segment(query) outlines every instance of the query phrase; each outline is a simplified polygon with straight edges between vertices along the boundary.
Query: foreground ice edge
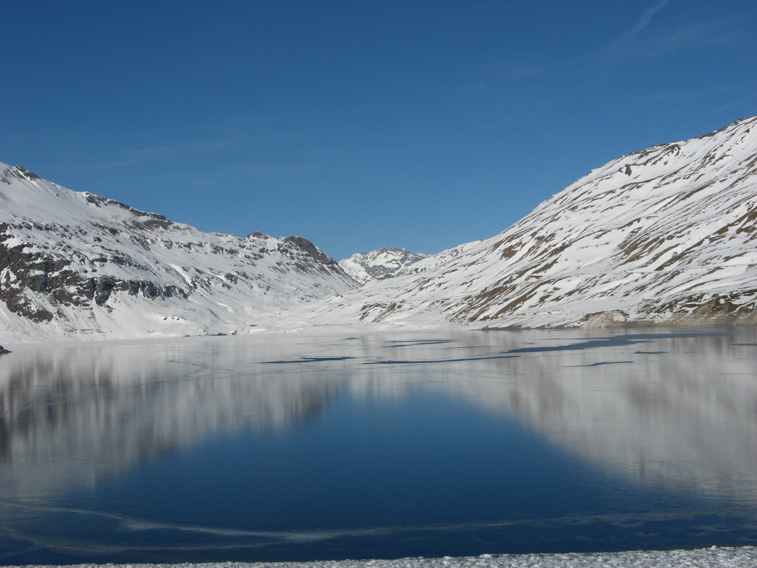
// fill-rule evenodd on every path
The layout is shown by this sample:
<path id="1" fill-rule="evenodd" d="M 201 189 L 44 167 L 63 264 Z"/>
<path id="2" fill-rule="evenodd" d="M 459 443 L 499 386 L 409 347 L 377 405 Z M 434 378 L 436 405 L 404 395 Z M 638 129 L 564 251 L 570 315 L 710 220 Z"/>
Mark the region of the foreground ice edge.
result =
<path id="1" fill-rule="evenodd" d="M 130 564 L 86 564 L 72 565 L 80 568 L 109 567 L 122 566 L 132 568 L 182 567 L 203 568 L 407 568 L 488 568 L 573 567 L 601 566 L 614 567 L 663 567 L 667 566 L 752 568 L 757 565 L 757 547 L 713 547 L 704 549 L 657 551 L 630 551 L 607 553 L 563 553 L 541 554 L 499 555 L 484 554 L 480 556 L 428 558 L 420 557 L 389 560 L 358 560 L 299 562 L 258 562 L 254 563 L 234 562 L 163 564 L 138 563 Z"/>

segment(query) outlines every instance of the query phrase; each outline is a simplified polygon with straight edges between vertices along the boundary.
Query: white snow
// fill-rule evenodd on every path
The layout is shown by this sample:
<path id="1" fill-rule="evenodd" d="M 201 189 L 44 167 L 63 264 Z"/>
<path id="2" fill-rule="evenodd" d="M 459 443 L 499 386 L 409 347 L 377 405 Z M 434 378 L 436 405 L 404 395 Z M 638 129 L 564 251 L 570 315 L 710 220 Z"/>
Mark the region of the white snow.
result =
<path id="1" fill-rule="evenodd" d="M 409 252 L 405 249 L 399 249 L 383 247 L 366 253 L 356 253 L 346 259 L 339 261 L 339 265 L 356 281 L 363 284 L 393 276 L 415 263 L 427 257 L 425 254 Z"/>
<path id="2" fill-rule="evenodd" d="M 53 301 L 51 292 L 39 292 L 24 286 L 21 295 L 31 305 L 55 315 L 52 321 L 35 324 L 11 312 L 4 301 L 0 303 L 0 342 L 37 341 L 59 337 L 116 338 L 244 333 L 260 325 L 260 318 L 273 316 L 282 307 L 353 289 L 357 285 L 335 265 L 318 262 L 290 238 L 275 238 L 258 233 L 245 237 L 202 232 L 190 226 L 165 220 L 162 216 L 142 212 L 100 196 L 68 190 L 15 167 L 0 163 L 0 222 L 7 237 L 0 245 L 24 254 L 41 253 L 49 263 L 58 262 L 62 268 L 50 270 L 48 275 L 64 277 L 69 271 L 77 274 L 76 282 L 59 288 L 72 294 L 77 302 Z M 152 284 L 151 290 L 114 290 L 104 304 L 86 296 L 87 292 L 77 291 L 77 286 L 90 281 Z M 9 266 L 0 270 L 0 284 L 9 287 L 20 283 L 16 273 Z"/>
<path id="3" fill-rule="evenodd" d="M 589 568 L 648 568 L 653 566 L 659 568 L 701 567 L 742 568 L 752 568 L 757 565 L 757 547 L 713 547 L 708 549 L 656 551 L 629 551 L 609 553 L 572 553 L 505 555 L 484 555 L 472 557 L 410 558 L 387 560 L 347 560 L 341 561 L 254 563 L 227 562 L 192 564 L 129 564 L 121 566 L 132 568 L 350 568 Z M 110 564 L 81 564 L 75 566 L 79 568 L 110 568 L 120 565 Z"/>
<path id="4" fill-rule="evenodd" d="M 22 297 L 37 308 L 56 315 L 50 323 L 35 324 L 16 315 L 0 302 L 0 344 L 60 337 L 103 338 L 193 335 L 290 330 L 324 326 L 376 325 L 423 328 L 429 326 L 544 327 L 588 325 L 597 312 L 623 313 L 627 321 L 646 324 L 677 323 L 688 318 L 697 307 L 724 298 L 757 323 L 757 253 L 753 244 L 757 230 L 757 117 L 751 117 L 700 138 L 652 147 L 614 160 L 586 175 L 544 202 L 525 218 L 494 237 L 458 246 L 410 264 L 407 251 L 381 249 L 342 260 L 341 266 L 366 285 L 360 287 L 342 271 L 319 264 L 290 242 L 256 233 L 243 239 L 230 235 L 207 234 L 92 194 L 73 192 L 0 163 L 0 222 L 10 225 L 4 247 L 23 246 L 52 258 L 71 261 L 66 268 L 86 277 L 155 283 L 162 291 L 174 287 L 176 294 L 147 299 L 143 293 L 115 292 L 105 304 L 84 308 L 52 302 L 49 295 L 25 289 Z M 18 284 L 12 269 L 0 270 L 0 283 Z"/>
<path id="5" fill-rule="evenodd" d="M 327 298 L 308 308 L 309 318 L 300 314 L 307 321 L 343 323 L 352 322 L 413 325 L 431 320 L 498 327 L 580 326 L 589 314 L 607 311 L 624 311 L 630 321 L 648 323 L 674 322 L 692 312 L 691 297 L 701 305 L 721 294 L 749 313 L 757 299 L 757 255 L 753 244 L 757 227 L 757 117 L 741 120 L 717 132 L 689 141 L 657 146 L 619 158 L 593 171 L 537 207 L 532 213 L 499 235 L 444 251 L 400 270 L 392 279 L 372 283 L 347 294 L 338 304 Z"/>

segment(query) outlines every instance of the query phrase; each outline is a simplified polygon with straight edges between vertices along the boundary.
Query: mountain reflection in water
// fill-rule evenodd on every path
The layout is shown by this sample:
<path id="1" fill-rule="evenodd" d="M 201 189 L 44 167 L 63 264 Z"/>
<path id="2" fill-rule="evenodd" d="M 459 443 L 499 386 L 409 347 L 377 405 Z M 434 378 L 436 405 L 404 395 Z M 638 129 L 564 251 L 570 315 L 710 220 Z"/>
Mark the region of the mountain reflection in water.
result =
<path id="1" fill-rule="evenodd" d="M 196 446 L 205 441 L 243 431 L 277 431 L 309 423 L 344 396 L 397 400 L 420 393 L 438 394 L 474 405 L 492 415 L 514 419 L 554 445 L 604 471 L 638 485 L 725 501 L 757 512 L 757 335 L 753 329 L 734 330 L 598 332 L 572 331 L 478 331 L 368 334 L 355 337 L 301 334 L 215 338 L 51 348 L 20 346 L 0 366 L 0 499 L 7 504 L 44 505 L 60 495 L 116 477 L 160 456 Z"/>

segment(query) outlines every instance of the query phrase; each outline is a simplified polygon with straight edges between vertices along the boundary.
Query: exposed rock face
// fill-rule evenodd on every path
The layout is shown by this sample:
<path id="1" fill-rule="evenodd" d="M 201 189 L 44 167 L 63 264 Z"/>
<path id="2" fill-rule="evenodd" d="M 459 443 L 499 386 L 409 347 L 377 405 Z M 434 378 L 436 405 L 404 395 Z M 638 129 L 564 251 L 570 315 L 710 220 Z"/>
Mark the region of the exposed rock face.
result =
<path id="1" fill-rule="evenodd" d="M 316 262 L 325 266 L 332 267 L 336 267 L 338 263 L 332 258 L 327 255 L 308 240 L 298 236 L 289 236 L 282 239 L 284 243 L 292 244 L 303 252 L 310 256 Z"/>
<path id="2" fill-rule="evenodd" d="M 257 232 L 247 237 L 202 233 L 192 227 L 170 221 L 161 215 L 139 211 L 116 201 L 88 193 L 73 192 L 42 179 L 19 166 L 0 165 L 0 316 L 0 330 L 34 337 L 91 335 L 105 337 L 223 333 L 246 330 L 257 323 L 257 318 L 290 303 L 303 302 L 356 287 L 335 261 L 302 237 L 273 238 Z"/>
<path id="3" fill-rule="evenodd" d="M 757 323 L 757 116 L 696 139 L 653 147 L 621 157 L 593 171 L 537 207 L 531 214 L 497 236 L 453 248 L 416 263 L 396 277 L 353 292 L 337 304 L 326 298 L 314 314 L 340 321 L 432 322 L 448 321 L 486 326 L 525 327 L 628 324 L 632 323 Z"/>
<path id="4" fill-rule="evenodd" d="M 620 310 L 612 310 L 585 315 L 583 323 L 585 327 L 593 327 L 597 328 L 614 327 L 627 323 L 629 319 L 628 314 Z"/>
<path id="5" fill-rule="evenodd" d="M 376 280 L 381 280 L 392 277 L 401 272 L 407 267 L 427 257 L 428 255 L 410 252 L 405 249 L 383 247 L 366 253 L 357 253 L 344 260 L 339 261 L 339 265 L 354 279 L 362 285 Z"/>
<path id="6" fill-rule="evenodd" d="M 245 238 L 207 233 L 99 196 L 67 190 L 35 176 L 23 168 L 0 165 L 0 338 L 67 336 L 121 337 L 245 332 L 266 321 L 273 327 L 378 322 L 427 325 L 448 322 L 485 327 L 601 326 L 634 324 L 757 323 L 757 116 L 699 138 L 656 146 L 624 156 L 596 169 L 537 207 L 532 213 L 499 235 L 424 258 L 397 249 L 381 249 L 342 261 L 358 281 L 372 283 L 360 289 L 336 262 L 302 237 L 274 238 L 255 232 Z"/>

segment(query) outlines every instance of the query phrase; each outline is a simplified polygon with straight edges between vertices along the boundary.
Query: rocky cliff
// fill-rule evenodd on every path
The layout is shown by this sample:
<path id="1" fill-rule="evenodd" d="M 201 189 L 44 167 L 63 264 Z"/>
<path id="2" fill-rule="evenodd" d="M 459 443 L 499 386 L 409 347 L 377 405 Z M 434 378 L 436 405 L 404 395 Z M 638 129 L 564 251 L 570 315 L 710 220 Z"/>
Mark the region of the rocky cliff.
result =
<path id="1" fill-rule="evenodd" d="M 302 237 L 275 238 L 256 232 L 244 238 L 231 235 L 209 234 L 153 213 L 146 213 L 98 195 L 72 191 L 42 179 L 19 166 L 0 165 L 0 336 L 39 338 L 66 336 L 120 337 L 228 333 L 253 330 L 259 318 L 282 307 L 349 290 L 356 285 L 331 258 Z"/>

